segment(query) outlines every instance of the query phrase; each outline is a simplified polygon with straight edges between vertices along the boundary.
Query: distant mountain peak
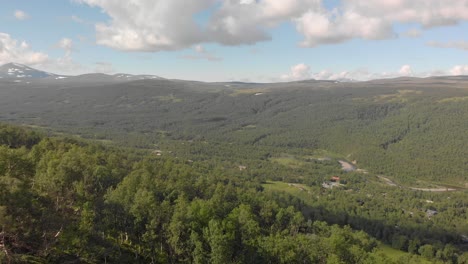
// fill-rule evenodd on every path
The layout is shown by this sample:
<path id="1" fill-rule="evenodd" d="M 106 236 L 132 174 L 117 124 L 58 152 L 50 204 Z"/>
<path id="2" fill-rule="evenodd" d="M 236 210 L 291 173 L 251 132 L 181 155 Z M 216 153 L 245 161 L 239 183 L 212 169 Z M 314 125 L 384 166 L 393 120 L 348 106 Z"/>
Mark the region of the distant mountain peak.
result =
<path id="1" fill-rule="evenodd" d="M 8 63 L 2 66 L 13 67 L 19 67 L 24 68 L 29 66 L 25 66 L 27 65 L 11 62 L 9 63 Z"/>
<path id="2" fill-rule="evenodd" d="M 14 78 L 18 79 L 23 78 L 45 78 L 53 76 L 57 76 L 56 75 L 48 72 L 38 70 L 22 64 L 11 62 L 0 66 L 0 77 L 5 78 Z"/>
<path id="3" fill-rule="evenodd" d="M 21 82 L 22 79 L 39 79 L 62 80 L 66 79 L 84 81 L 90 82 L 94 81 L 99 82 L 123 82 L 141 80 L 160 80 L 165 78 L 154 75 L 136 75 L 121 73 L 110 75 L 102 73 L 92 73 L 84 74 L 76 76 L 70 76 L 60 75 L 39 70 L 20 63 L 11 62 L 0 66 L 0 79 L 12 80 L 12 78 L 16 82 Z"/>

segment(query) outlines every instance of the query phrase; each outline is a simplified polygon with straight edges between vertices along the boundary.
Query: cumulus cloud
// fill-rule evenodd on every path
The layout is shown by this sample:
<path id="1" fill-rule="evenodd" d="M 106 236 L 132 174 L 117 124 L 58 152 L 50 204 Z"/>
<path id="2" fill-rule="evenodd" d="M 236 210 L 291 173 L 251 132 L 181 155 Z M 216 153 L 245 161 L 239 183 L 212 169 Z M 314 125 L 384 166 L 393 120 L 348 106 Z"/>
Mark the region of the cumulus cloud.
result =
<path id="1" fill-rule="evenodd" d="M 194 49 L 196 52 L 201 54 L 206 53 L 206 49 L 201 45 L 196 45 Z"/>
<path id="2" fill-rule="evenodd" d="M 372 73 L 365 69 L 359 69 L 351 71 L 346 71 L 336 72 L 329 70 L 323 70 L 316 72 L 312 71 L 311 67 L 308 64 L 301 63 L 291 67 L 289 72 L 280 76 L 279 78 L 273 78 L 272 81 L 283 81 L 287 82 L 292 81 L 297 81 L 310 79 L 321 80 L 348 80 L 346 81 L 355 80 L 366 80 L 382 78 L 386 77 L 390 77 L 388 73 L 379 73 L 381 74 Z"/>
<path id="3" fill-rule="evenodd" d="M 82 74 L 90 71 L 89 70 L 88 68 L 75 61 L 71 56 L 63 56 L 56 58 L 50 59 L 43 63 L 36 65 L 39 67 L 38 68 L 51 72 L 58 74 L 71 74 L 69 75 Z"/>
<path id="4" fill-rule="evenodd" d="M 420 25 L 424 28 L 452 25 L 462 21 L 468 20 L 468 0 L 388 0 L 384 1 L 380 0 L 349 0 L 343 2 L 343 4 L 331 11 L 325 10 L 310 10 L 301 17 L 295 20 L 296 24 L 297 30 L 304 35 L 304 40 L 301 44 L 302 46 L 311 47 L 322 44 L 331 43 L 340 43 L 354 38 L 369 39 L 385 39 L 397 36 L 393 29 L 395 23 L 415 23 Z M 414 30 L 408 34 L 416 35 L 419 33 Z"/>
<path id="5" fill-rule="evenodd" d="M 173 0 L 112 0 L 74 0 L 100 9 L 111 18 L 95 25 L 97 43 L 117 49 L 129 51 L 154 51 L 183 49 L 197 44 L 211 42 L 227 45 L 253 44 L 271 39 L 270 30 L 285 22 L 292 22 L 298 31 L 304 38 L 300 44 L 304 47 L 313 47 L 319 45 L 344 42 L 356 38 L 375 40 L 393 38 L 397 36 L 393 26 L 398 23 L 417 24 L 423 29 L 439 26 L 451 25 L 468 20 L 468 0 L 353 0 L 341 1 L 339 5 L 331 9 L 324 6 L 324 0 L 201 0 L 194 1 Z M 198 23 L 195 17 L 202 12 L 208 16 L 205 23 Z M 406 36 L 416 37 L 420 35 L 418 29 L 402 33 Z"/>
<path id="6" fill-rule="evenodd" d="M 129 51 L 155 51 L 180 49 L 205 42 L 214 42 L 226 45 L 253 44 L 257 42 L 271 39 L 267 29 L 301 14 L 304 6 L 311 7 L 318 0 L 263 0 L 259 1 L 243 0 L 200 0 L 196 1 L 174 0 L 137 0 L 133 1 L 121 0 L 108 1 L 104 0 L 78 0 L 76 1 L 100 8 L 109 15 L 110 20 L 105 23 L 98 23 L 95 27 L 97 35 L 97 43 L 117 49 Z M 199 25 L 195 20 L 194 15 L 215 8 L 206 25 Z"/>
<path id="7" fill-rule="evenodd" d="M 444 48 L 452 48 L 457 49 L 468 50 L 468 42 L 463 40 L 461 41 L 444 42 L 432 41 L 431 41 L 426 44 L 433 47 Z"/>
<path id="8" fill-rule="evenodd" d="M 29 15 L 25 12 L 21 10 L 16 10 L 13 15 L 14 15 L 14 17 L 18 20 L 25 20 L 29 18 Z"/>
<path id="9" fill-rule="evenodd" d="M 28 43 L 24 41 L 19 41 L 12 38 L 9 34 L 0 32 L 0 64 L 3 64 L 11 62 L 15 62 L 30 65 L 35 65 L 40 64 L 46 62 L 49 58 L 47 54 L 39 52 L 32 50 Z"/>
<path id="10" fill-rule="evenodd" d="M 48 54 L 33 50 L 27 42 L 23 41 L 19 41 L 11 37 L 9 34 L 0 32 L 0 65 L 7 63 L 14 62 L 40 68 L 44 70 L 60 74 L 74 74 L 86 72 L 86 68 L 74 61 L 71 55 L 71 51 L 73 47 L 71 40 L 63 39 L 56 45 L 65 51 L 64 57 L 51 58 Z"/>
<path id="11" fill-rule="evenodd" d="M 319 9 L 321 4 L 319 0 L 283 0 L 281 1 L 273 0 L 243 1 L 223 0 L 221 6 L 213 15 L 208 25 L 207 29 L 211 40 L 226 45 L 253 44 L 260 41 L 271 40 L 269 29 L 273 28 L 283 22 L 288 21 L 303 14 L 305 9 Z"/>
<path id="12" fill-rule="evenodd" d="M 366 17 L 354 11 L 346 11 L 341 14 L 334 12 L 333 13 L 309 11 L 299 18 L 295 20 L 297 31 L 301 33 L 304 37 L 304 40 L 299 44 L 304 47 L 312 47 L 323 44 L 340 43 L 355 38 L 359 38 L 373 40 L 386 39 L 396 37 L 396 36 L 392 29 L 391 23 L 381 19 L 373 17 Z"/>
<path id="13" fill-rule="evenodd" d="M 71 54 L 74 49 L 73 42 L 71 39 L 67 38 L 62 38 L 57 44 L 56 46 L 59 48 L 64 50 L 65 52 L 65 56 L 71 56 Z"/>
<path id="14" fill-rule="evenodd" d="M 454 66 L 450 71 L 450 74 L 453 75 L 468 75 L 468 65 L 456 65 L 458 66 Z"/>
<path id="15" fill-rule="evenodd" d="M 371 72 L 366 69 L 360 69 L 336 72 L 330 70 L 312 71 L 310 66 L 303 63 L 291 67 L 289 73 L 281 75 L 279 78 L 273 78 L 272 81 L 296 81 L 309 79 L 324 80 L 353 81 L 365 81 L 379 79 L 402 77 L 426 77 L 448 75 L 468 75 L 468 65 L 455 66 L 449 70 L 437 70 L 422 72 L 415 72 L 410 65 L 402 65 L 397 71 L 381 72 Z"/>
<path id="16" fill-rule="evenodd" d="M 344 2 L 344 8 L 348 10 L 357 10 L 362 15 L 368 17 L 378 18 L 385 21 L 405 23 L 417 23 L 421 25 L 425 28 L 448 25 L 452 25 L 464 20 L 468 19 L 468 0 L 384 0 L 349 0 Z"/>
<path id="17" fill-rule="evenodd" d="M 280 79 L 283 81 L 296 81 L 301 80 L 310 79 L 311 77 L 310 67 L 304 63 L 300 63 L 300 64 L 295 65 L 290 68 L 290 72 L 281 76 Z"/>
<path id="18" fill-rule="evenodd" d="M 90 71 L 86 67 L 75 61 L 73 57 L 73 52 L 76 50 L 74 46 L 73 40 L 66 38 L 62 38 L 56 43 L 56 47 L 63 50 L 64 52 L 63 56 L 56 58 L 51 58 L 44 62 L 39 65 L 45 70 L 56 73 L 63 74 L 79 74 L 84 73 Z"/>
<path id="19" fill-rule="evenodd" d="M 111 19 L 106 23 L 99 23 L 95 25 L 96 33 L 97 43 L 117 49 L 131 51 L 148 51 L 171 50 L 183 48 L 198 43 L 204 39 L 205 32 L 202 29 L 194 20 L 194 15 L 203 11 L 216 3 L 216 0 L 182 1 L 184 0 L 136 0 L 132 1 L 122 0 L 106 1 L 108 0 L 78 0 L 78 2 L 85 3 L 92 6 L 101 8 Z"/>
<path id="20" fill-rule="evenodd" d="M 410 65 L 403 65 L 400 69 L 398 73 L 402 76 L 411 76 L 413 75 L 413 71 Z"/>

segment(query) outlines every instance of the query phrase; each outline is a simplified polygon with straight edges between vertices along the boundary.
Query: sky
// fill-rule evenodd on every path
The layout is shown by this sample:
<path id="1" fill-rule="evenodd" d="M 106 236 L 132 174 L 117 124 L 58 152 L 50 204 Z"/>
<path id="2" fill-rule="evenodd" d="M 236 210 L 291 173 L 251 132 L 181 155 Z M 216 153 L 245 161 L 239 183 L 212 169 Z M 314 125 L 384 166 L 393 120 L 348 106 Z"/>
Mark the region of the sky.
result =
<path id="1" fill-rule="evenodd" d="M 424 77 L 442 75 L 468 75 L 468 0 L 189 0 L 21 0 L 9 1 L 3 0 L 0 12 L 0 64 L 15 62 L 59 74 L 74 75 L 95 72 L 108 73 L 151 74 L 167 78 L 206 81 L 232 81 L 273 82 L 309 79 L 341 80 L 345 79 L 364 80 L 405 76 Z"/>

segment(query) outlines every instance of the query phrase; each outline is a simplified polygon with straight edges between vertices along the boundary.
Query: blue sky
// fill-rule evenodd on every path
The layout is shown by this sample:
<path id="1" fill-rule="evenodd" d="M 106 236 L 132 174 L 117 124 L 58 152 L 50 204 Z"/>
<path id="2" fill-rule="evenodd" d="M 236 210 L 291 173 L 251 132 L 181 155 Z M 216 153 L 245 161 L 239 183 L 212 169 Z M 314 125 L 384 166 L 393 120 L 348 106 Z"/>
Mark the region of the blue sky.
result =
<path id="1" fill-rule="evenodd" d="M 468 74 L 468 0 L 350 0 L 344 1 L 292 0 L 198 0 L 190 2 L 179 0 L 137 0 L 132 2 L 125 0 L 18 0 L 3 2 L 0 12 L 0 64 L 12 61 L 61 74 L 79 74 L 89 72 L 153 74 L 168 78 L 186 79 L 208 81 L 256 81 L 260 82 L 287 81 L 313 78 L 320 79 L 357 79 L 361 80 L 401 76 L 419 76 Z"/>

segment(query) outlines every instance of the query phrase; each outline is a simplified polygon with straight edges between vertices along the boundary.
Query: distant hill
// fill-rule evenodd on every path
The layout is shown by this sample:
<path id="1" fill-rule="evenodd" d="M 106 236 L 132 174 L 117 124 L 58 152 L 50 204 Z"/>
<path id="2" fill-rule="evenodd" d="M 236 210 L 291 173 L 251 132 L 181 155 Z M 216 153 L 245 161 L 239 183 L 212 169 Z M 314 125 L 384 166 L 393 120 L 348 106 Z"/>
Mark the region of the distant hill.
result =
<path id="1" fill-rule="evenodd" d="M 52 76 L 27 82 L 13 82 L 0 79 L 0 121 L 44 126 L 88 137 L 119 139 L 126 144 L 134 144 L 142 147 L 153 146 L 162 134 L 178 140 L 203 140 L 241 145 L 274 147 L 287 152 L 289 148 L 304 149 L 324 149 L 339 153 L 351 160 L 356 160 L 359 167 L 403 181 L 422 179 L 468 186 L 468 149 L 465 144 L 468 140 L 468 78 L 464 76 L 455 76 L 423 78 L 402 78 L 375 80 L 364 82 L 345 82 L 313 80 L 300 82 L 263 84 L 238 82 L 214 83 L 163 79 L 156 76 L 87 74 L 59 79 Z"/>
<path id="2" fill-rule="evenodd" d="M 21 64 L 15 63 L 10 63 L 0 66 L 0 77 L 3 78 L 44 78 L 57 76 L 56 74 L 50 73 L 43 71 L 38 70 Z"/>
<path id="3" fill-rule="evenodd" d="M 101 83 L 107 83 L 124 82 L 151 79 L 164 79 L 155 75 L 136 75 L 120 73 L 111 75 L 100 73 L 93 73 L 78 75 L 77 76 L 63 75 L 41 71 L 25 65 L 16 63 L 8 63 L 0 66 L 0 81 L 7 82 L 14 82 L 19 83 L 24 82 L 30 84 L 33 82 L 38 84 L 43 83 L 50 84 L 58 81 L 62 84 L 90 83 L 94 84 Z"/>

